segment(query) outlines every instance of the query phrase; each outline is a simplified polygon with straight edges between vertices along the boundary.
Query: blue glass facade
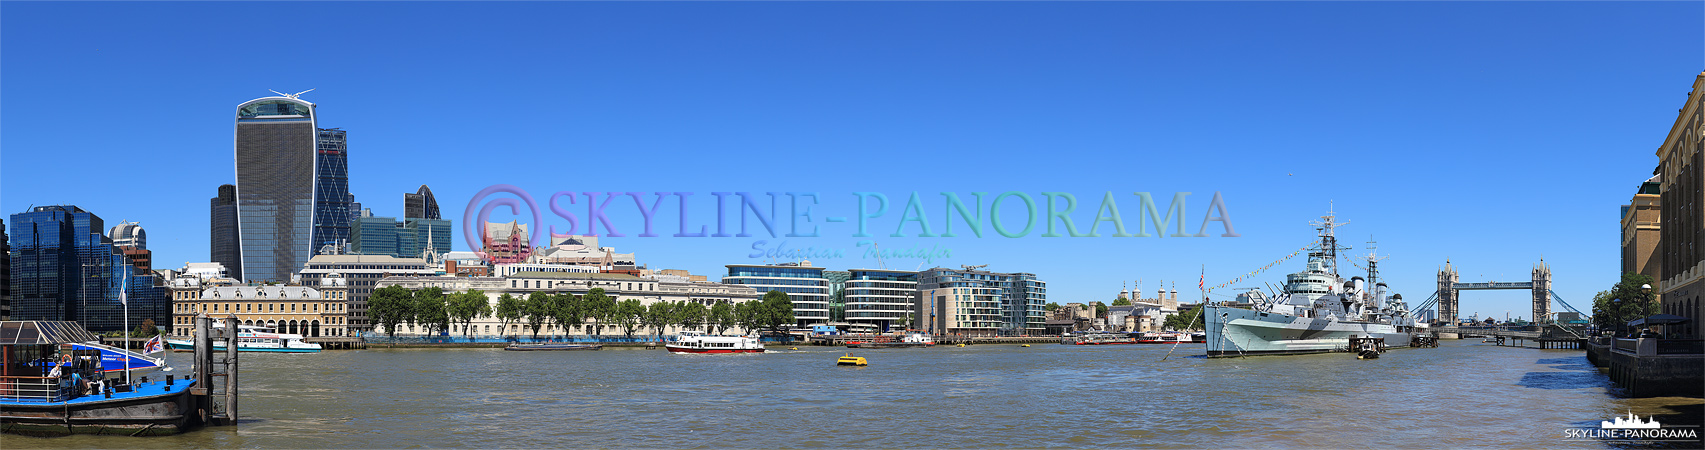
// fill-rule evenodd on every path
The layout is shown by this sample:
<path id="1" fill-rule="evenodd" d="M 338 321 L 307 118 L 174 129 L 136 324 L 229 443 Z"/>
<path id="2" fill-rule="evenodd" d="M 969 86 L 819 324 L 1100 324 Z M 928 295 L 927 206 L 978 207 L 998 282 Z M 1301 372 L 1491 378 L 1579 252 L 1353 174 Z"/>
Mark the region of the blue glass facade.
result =
<path id="1" fill-rule="evenodd" d="M 238 107 L 235 128 L 236 185 L 240 257 L 242 261 L 242 274 L 246 280 L 288 282 L 315 250 L 314 231 L 316 164 L 318 135 L 313 104 L 292 98 L 270 97 L 246 102 Z"/>
<path id="2" fill-rule="evenodd" d="M 34 207 L 31 211 L 12 215 L 9 225 L 9 243 L 11 260 L 11 283 L 14 294 L 13 320 L 60 320 L 75 321 L 96 333 L 124 329 L 125 308 L 119 301 L 119 293 L 126 285 L 126 276 L 135 271 L 123 254 L 102 231 L 104 223 L 100 217 L 71 205 Z M 150 318 L 160 325 L 168 323 L 168 296 L 151 275 L 128 276 L 129 316 L 132 328 Z"/>
<path id="3" fill-rule="evenodd" d="M 853 323 L 873 324 L 879 331 L 887 332 L 917 325 L 917 315 L 921 307 L 918 303 L 917 272 L 887 270 L 855 269 L 850 271 L 849 279 L 845 283 L 846 321 Z"/>
<path id="4" fill-rule="evenodd" d="M 829 282 L 823 275 L 824 269 L 802 266 L 782 266 L 728 265 L 728 276 L 723 277 L 722 283 L 752 286 L 762 294 L 773 290 L 787 293 L 792 304 L 797 326 L 807 326 L 824 323 L 829 320 Z"/>
<path id="5" fill-rule="evenodd" d="M 355 254 L 378 255 L 387 255 L 400 258 L 420 258 L 429 247 L 438 255 L 450 251 L 453 233 L 449 220 L 407 219 L 400 223 L 393 217 L 364 217 L 356 220 L 352 226 L 351 241 L 351 252 Z"/>
<path id="6" fill-rule="evenodd" d="M 353 197 L 349 192 L 349 183 L 347 159 L 347 133 L 340 129 L 317 129 L 318 136 L 316 141 L 317 151 L 313 242 L 315 254 L 322 254 L 327 247 L 348 243 L 351 238 L 351 224 Z"/>

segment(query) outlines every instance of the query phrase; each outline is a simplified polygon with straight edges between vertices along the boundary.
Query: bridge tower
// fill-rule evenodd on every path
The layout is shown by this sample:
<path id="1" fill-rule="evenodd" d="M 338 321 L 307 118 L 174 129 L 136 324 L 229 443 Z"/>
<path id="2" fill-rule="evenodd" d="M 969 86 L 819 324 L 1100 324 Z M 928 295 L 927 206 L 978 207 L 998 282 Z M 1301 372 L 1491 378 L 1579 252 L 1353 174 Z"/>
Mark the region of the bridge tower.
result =
<path id="1" fill-rule="evenodd" d="M 1549 315 L 1551 311 L 1551 300 L 1550 296 L 1551 286 L 1551 272 L 1548 265 L 1541 258 L 1540 262 L 1534 266 L 1532 273 L 1533 312 L 1532 321 L 1536 323 L 1548 322 Z"/>
<path id="2" fill-rule="evenodd" d="M 1458 305 L 1458 292 L 1455 286 L 1459 278 L 1458 274 L 1447 258 L 1447 263 L 1438 273 L 1437 307 L 1438 313 L 1436 320 L 1447 324 L 1451 326 L 1455 326 L 1459 312 Z"/>

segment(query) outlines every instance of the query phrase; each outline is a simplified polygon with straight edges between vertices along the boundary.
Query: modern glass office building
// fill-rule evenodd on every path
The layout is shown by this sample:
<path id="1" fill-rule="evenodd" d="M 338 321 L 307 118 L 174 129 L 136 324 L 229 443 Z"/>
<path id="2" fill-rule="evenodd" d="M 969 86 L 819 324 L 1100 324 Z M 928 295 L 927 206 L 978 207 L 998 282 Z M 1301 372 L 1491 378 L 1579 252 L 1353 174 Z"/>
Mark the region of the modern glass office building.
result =
<path id="1" fill-rule="evenodd" d="M 1043 332 L 1045 322 L 1046 284 L 1031 273 L 999 273 L 970 269 L 952 269 L 936 267 L 918 273 L 919 290 L 926 291 L 925 298 L 930 297 L 928 291 L 944 288 L 990 288 L 997 289 L 999 301 L 1000 333 L 1005 335 L 1036 334 Z"/>
<path id="2" fill-rule="evenodd" d="M 318 132 L 314 104 L 291 97 L 267 97 L 246 102 L 238 106 L 236 114 L 234 148 L 237 177 L 236 189 L 242 275 L 245 280 L 288 282 L 314 252 L 314 226 L 317 146 Z"/>
<path id="3" fill-rule="evenodd" d="M 902 330 L 922 322 L 915 320 L 919 311 L 917 273 L 908 271 L 865 269 L 852 269 L 844 291 L 846 321 L 855 324 L 870 324 L 882 332 Z"/>
<path id="4" fill-rule="evenodd" d="M 103 232 L 104 224 L 100 217 L 72 205 L 36 206 L 29 211 L 11 215 L 9 235 L 13 295 L 13 320 L 41 320 L 76 321 L 91 331 L 102 332 L 124 329 L 126 312 L 118 293 L 128 285 L 129 301 L 129 326 L 134 327 L 149 319 L 160 325 L 167 325 L 169 304 L 163 287 L 157 286 L 152 275 L 131 275 L 134 270 L 122 253 Z"/>
<path id="5" fill-rule="evenodd" d="M 210 199 L 210 261 L 222 264 L 226 269 L 226 276 L 237 279 L 243 279 L 239 247 L 240 237 L 238 231 L 236 199 L 236 189 L 234 185 L 226 184 L 218 187 L 218 195 Z"/>
<path id="6" fill-rule="evenodd" d="M 347 134 L 343 129 L 317 129 L 317 168 L 315 189 L 313 247 L 314 254 L 322 254 L 327 247 L 347 244 L 350 239 L 353 197 L 349 192 L 349 182 L 347 158 Z"/>
<path id="7" fill-rule="evenodd" d="M 405 218 L 441 219 L 439 207 L 430 189 L 425 185 L 421 185 L 417 192 L 412 194 L 405 193 Z"/>
<path id="8" fill-rule="evenodd" d="M 450 252 L 452 234 L 451 221 L 409 218 L 399 223 L 394 217 L 361 217 L 353 223 L 349 250 L 352 254 L 375 255 L 388 255 L 400 258 L 420 258 L 429 249 L 438 254 Z"/>
<path id="9" fill-rule="evenodd" d="M 786 293 L 791 301 L 797 326 L 807 326 L 825 323 L 829 321 L 829 290 L 828 281 L 823 274 L 824 268 L 791 263 L 779 265 L 727 265 L 728 274 L 720 281 L 724 284 L 752 286 L 761 296 L 773 290 Z"/>

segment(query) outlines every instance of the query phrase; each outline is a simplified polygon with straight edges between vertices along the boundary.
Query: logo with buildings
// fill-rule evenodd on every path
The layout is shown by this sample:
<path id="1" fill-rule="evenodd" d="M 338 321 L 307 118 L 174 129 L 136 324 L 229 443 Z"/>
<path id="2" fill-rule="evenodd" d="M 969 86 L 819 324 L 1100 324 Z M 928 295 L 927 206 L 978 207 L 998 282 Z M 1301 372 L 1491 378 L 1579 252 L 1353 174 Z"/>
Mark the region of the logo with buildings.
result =
<path id="1" fill-rule="evenodd" d="M 1652 442 L 1670 441 L 1675 442 L 1699 441 L 1700 425 L 1673 425 L 1666 427 L 1653 417 L 1649 416 L 1643 419 L 1630 411 L 1627 415 L 1601 421 L 1597 429 L 1581 427 L 1565 429 L 1565 440 L 1637 441 Z"/>

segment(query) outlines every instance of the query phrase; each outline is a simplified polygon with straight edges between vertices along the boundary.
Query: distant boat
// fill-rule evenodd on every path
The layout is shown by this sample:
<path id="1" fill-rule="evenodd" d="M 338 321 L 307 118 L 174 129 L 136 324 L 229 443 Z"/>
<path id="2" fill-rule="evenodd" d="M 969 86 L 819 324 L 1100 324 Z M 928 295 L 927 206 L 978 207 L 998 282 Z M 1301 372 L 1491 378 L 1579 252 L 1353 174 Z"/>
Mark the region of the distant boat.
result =
<path id="1" fill-rule="evenodd" d="M 542 344 L 514 344 L 504 347 L 504 350 L 511 351 L 576 351 L 589 350 L 594 351 L 602 349 L 602 345 L 586 344 L 540 343 Z"/>
<path id="2" fill-rule="evenodd" d="M 307 353 L 320 352 L 323 348 L 318 344 L 303 342 L 303 336 L 297 334 L 277 333 L 273 328 L 248 325 L 238 325 L 238 352 L 266 352 Z M 168 346 L 176 351 L 194 351 L 193 341 L 185 340 L 167 339 Z M 213 351 L 225 351 L 225 339 L 214 339 L 213 344 Z"/>
<path id="3" fill-rule="evenodd" d="M 712 336 L 697 332 L 684 332 L 674 341 L 666 344 L 666 349 L 673 353 L 761 353 L 765 351 L 763 345 L 756 336 Z"/>
<path id="4" fill-rule="evenodd" d="M 910 333 L 898 340 L 888 336 L 882 336 L 874 338 L 870 341 L 856 342 L 849 342 L 846 347 L 853 348 L 901 348 L 932 347 L 936 345 L 932 335 L 921 333 Z"/>

